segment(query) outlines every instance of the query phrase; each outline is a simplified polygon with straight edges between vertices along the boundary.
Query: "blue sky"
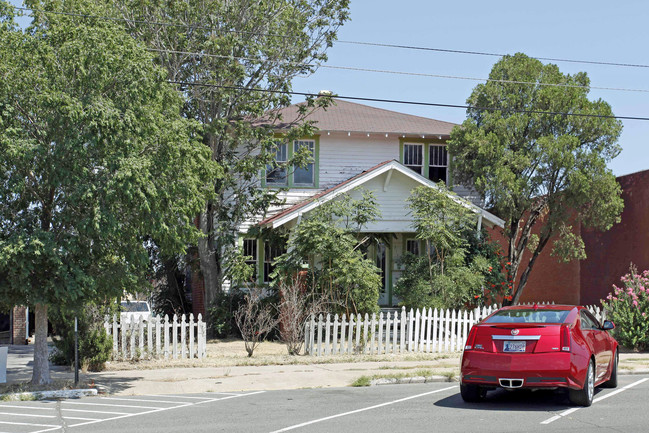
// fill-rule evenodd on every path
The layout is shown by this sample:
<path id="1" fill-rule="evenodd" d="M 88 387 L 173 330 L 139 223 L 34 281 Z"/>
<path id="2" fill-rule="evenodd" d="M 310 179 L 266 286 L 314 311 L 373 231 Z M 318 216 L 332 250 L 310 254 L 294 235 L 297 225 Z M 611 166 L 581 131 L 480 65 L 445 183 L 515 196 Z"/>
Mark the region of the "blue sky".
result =
<path id="1" fill-rule="evenodd" d="M 649 16 L 649 1 L 630 0 L 622 2 L 572 0 L 535 2 L 521 1 L 462 1 L 444 2 L 421 0 L 351 0 L 351 20 L 340 29 L 339 40 L 370 42 L 509 54 L 522 52 L 530 56 L 628 63 L 649 65 L 649 52 L 646 48 L 649 32 L 646 21 Z M 340 95 L 463 105 L 477 81 L 346 71 L 321 68 L 314 75 L 294 80 L 294 91 L 317 92 L 324 89 L 331 90 Z M 337 42 L 329 51 L 329 65 L 468 77 L 485 78 L 498 58 L 481 56 L 362 46 Z M 649 121 L 625 120 L 621 139 L 622 153 L 608 165 L 617 176 L 649 169 L 649 153 L 646 149 L 649 135 Z M 563 73 L 588 72 L 592 86 L 640 89 L 649 90 L 649 68 L 630 68 L 557 62 Z M 649 117 L 649 92 L 628 92 L 604 90 L 591 90 L 590 99 L 601 98 L 609 103 L 616 115 Z M 466 119 L 463 109 L 427 107 L 372 102 L 366 104 L 397 111 L 458 123 Z M 21 5 L 21 0 L 11 0 L 12 4 Z M 295 102 L 304 99 L 296 96 Z"/>
<path id="2" fill-rule="evenodd" d="M 372 42 L 508 54 L 522 52 L 530 56 L 590 60 L 649 65 L 649 52 L 646 47 L 649 37 L 649 27 L 646 23 L 649 12 L 649 1 L 610 2 L 606 1 L 481 1 L 351 0 L 351 20 L 340 29 L 339 40 Z M 477 82 L 461 80 L 320 69 L 313 76 L 294 80 L 294 90 L 316 92 L 325 88 L 341 95 L 455 104 L 464 104 Z M 490 57 L 362 46 L 338 43 L 328 52 L 330 65 L 482 78 L 487 77 L 498 57 Z M 649 153 L 647 149 L 649 122 L 625 120 L 620 143 L 624 151 L 608 165 L 617 176 L 649 169 Z M 555 62 L 564 73 L 587 72 L 592 86 L 642 89 L 649 90 L 649 68 L 629 68 Z M 616 115 L 649 117 L 649 93 L 591 90 L 590 99 L 601 98 L 609 103 Z M 379 107 L 457 123 L 465 120 L 465 111 L 461 109 L 427 107 L 382 103 L 366 103 Z"/>

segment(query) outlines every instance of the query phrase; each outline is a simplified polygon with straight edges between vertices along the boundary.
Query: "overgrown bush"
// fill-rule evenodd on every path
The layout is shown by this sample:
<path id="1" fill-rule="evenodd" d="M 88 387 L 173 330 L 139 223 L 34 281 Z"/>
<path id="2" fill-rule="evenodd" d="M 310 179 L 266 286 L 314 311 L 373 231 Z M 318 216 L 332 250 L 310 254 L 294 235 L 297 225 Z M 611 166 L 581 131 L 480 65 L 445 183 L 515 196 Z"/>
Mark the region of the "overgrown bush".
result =
<path id="1" fill-rule="evenodd" d="M 104 317 L 117 313 L 117 305 L 114 301 L 101 304 L 90 303 L 75 311 L 63 308 L 53 310 L 50 316 L 54 335 L 53 342 L 55 347 L 49 359 L 55 364 L 72 366 L 74 362 L 74 319 L 76 314 L 78 320 L 79 360 L 81 368 L 93 371 L 99 371 L 103 370 L 105 363 L 110 359 L 112 350 L 112 341 L 103 328 Z"/>
<path id="2" fill-rule="evenodd" d="M 228 292 L 221 292 L 216 295 L 208 310 L 208 332 L 211 337 L 218 338 L 226 338 L 232 336 L 240 336 L 238 328 L 234 318 L 234 314 L 244 302 L 244 293 L 237 289 L 232 289 Z"/>
<path id="3" fill-rule="evenodd" d="M 244 296 L 244 301 L 234 313 L 234 318 L 238 328 L 244 341 L 246 351 L 249 357 L 252 357 L 255 349 L 275 327 L 278 321 L 273 304 L 264 299 L 262 288 L 252 287 Z"/>
<path id="4" fill-rule="evenodd" d="M 616 324 L 614 334 L 619 343 L 628 348 L 637 351 L 649 348 L 649 270 L 645 270 L 640 274 L 635 266 L 631 264 L 629 273 L 620 278 L 625 287 L 613 286 L 613 290 L 602 303 L 606 311 L 607 318 Z"/>

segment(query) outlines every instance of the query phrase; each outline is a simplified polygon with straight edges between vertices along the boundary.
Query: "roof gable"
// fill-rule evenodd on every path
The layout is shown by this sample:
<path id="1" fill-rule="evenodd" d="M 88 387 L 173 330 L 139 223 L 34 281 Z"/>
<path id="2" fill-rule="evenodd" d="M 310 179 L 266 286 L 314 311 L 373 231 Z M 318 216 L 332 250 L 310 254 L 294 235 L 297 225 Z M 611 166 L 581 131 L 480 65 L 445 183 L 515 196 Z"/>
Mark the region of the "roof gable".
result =
<path id="1" fill-rule="evenodd" d="M 369 169 L 307 199 L 291 206 L 275 215 L 261 221 L 258 225 L 273 228 L 279 227 L 309 211 L 333 199 L 339 195 L 350 191 L 387 172 L 395 170 L 414 181 L 420 184 L 434 188 L 440 188 L 436 184 L 411 170 L 395 160 L 387 160 Z M 491 224 L 503 227 L 505 221 L 459 197 L 452 195 L 453 199 L 467 207 L 486 220 Z"/>

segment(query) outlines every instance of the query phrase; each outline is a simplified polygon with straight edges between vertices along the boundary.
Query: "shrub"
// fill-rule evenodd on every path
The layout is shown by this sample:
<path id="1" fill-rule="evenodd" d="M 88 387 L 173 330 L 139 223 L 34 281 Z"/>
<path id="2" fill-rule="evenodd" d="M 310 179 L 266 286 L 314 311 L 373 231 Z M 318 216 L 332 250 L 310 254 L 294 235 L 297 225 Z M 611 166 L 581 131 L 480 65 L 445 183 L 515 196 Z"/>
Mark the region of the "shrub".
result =
<path id="1" fill-rule="evenodd" d="M 91 303 L 85 306 L 77 312 L 62 309 L 53 312 L 50 318 L 54 332 L 58 338 L 53 338 L 54 349 L 49 359 L 55 364 L 72 366 L 74 362 L 74 318 L 76 313 L 78 320 L 79 356 L 79 362 L 82 367 L 91 371 L 100 371 L 104 368 L 104 364 L 110 359 L 112 352 L 112 341 L 103 328 L 104 317 L 111 316 L 111 312 L 116 312 L 117 304 L 109 303 L 102 305 Z"/>
<path id="2" fill-rule="evenodd" d="M 639 274 L 634 265 L 631 265 L 629 273 L 621 277 L 624 287 L 613 286 L 613 290 L 602 303 L 606 311 L 608 319 L 614 322 L 616 326 L 614 334 L 619 343 L 628 348 L 637 351 L 643 350 L 649 347 L 649 269 Z"/>
<path id="3" fill-rule="evenodd" d="M 211 337 L 224 338 L 238 334 L 238 328 L 234 318 L 234 314 L 244 302 L 244 295 L 242 291 L 236 289 L 232 289 L 228 292 L 224 292 L 218 293 L 208 309 L 208 331 Z"/>

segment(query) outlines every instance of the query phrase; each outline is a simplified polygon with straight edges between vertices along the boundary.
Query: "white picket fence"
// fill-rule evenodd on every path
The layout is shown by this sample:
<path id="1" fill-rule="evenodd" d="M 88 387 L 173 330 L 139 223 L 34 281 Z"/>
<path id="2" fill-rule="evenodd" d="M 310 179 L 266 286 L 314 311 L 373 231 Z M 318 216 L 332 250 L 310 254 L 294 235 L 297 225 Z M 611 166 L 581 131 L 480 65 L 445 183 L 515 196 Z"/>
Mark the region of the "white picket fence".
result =
<path id="1" fill-rule="evenodd" d="M 113 359 L 139 359 L 156 358 L 173 359 L 196 358 L 201 359 L 206 356 L 206 324 L 199 313 L 196 321 L 192 313 L 188 317 L 184 314 L 180 318 L 175 314 L 171 320 L 166 314 L 163 320 L 160 316 L 153 316 L 148 320 L 143 320 L 121 323 L 116 315 L 104 322 L 104 327 L 108 335 L 112 338 L 113 354 Z"/>
<path id="2" fill-rule="evenodd" d="M 456 352 L 462 350 L 472 325 L 478 322 L 500 307 L 495 305 L 468 311 L 444 310 L 430 309 L 406 311 L 405 307 L 398 311 L 367 315 L 333 316 L 329 314 L 312 317 L 305 325 L 305 353 L 316 356 L 325 356 L 341 354 L 370 354 L 374 355 L 413 352 L 433 353 L 438 352 Z M 595 306 L 587 306 L 600 322 L 605 319 L 605 313 Z"/>

